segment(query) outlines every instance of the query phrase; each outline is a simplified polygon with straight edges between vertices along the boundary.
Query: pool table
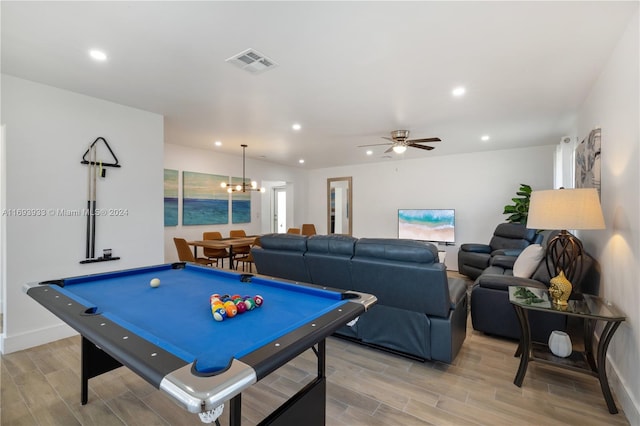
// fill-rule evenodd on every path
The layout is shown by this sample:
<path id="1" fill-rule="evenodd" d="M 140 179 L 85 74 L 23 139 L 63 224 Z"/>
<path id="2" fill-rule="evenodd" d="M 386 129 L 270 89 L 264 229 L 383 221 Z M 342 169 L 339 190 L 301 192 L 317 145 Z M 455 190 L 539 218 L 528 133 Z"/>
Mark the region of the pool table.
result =
<path id="1" fill-rule="evenodd" d="M 229 400 L 230 425 L 241 424 L 241 392 L 311 347 L 318 359 L 318 376 L 295 396 L 264 420 L 264 424 L 295 424 L 302 420 L 317 424 L 324 424 L 326 388 L 325 367 L 325 338 L 366 311 L 377 299 L 372 295 L 317 286 L 268 277 L 212 268 L 182 262 L 26 284 L 24 289 L 26 293 L 79 332 L 82 336 L 82 404 L 88 401 L 88 380 L 122 365 L 126 366 L 163 392 L 184 409 L 196 413 L 207 413 Z M 260 295 L 265 300 L 262 306 L 221 321 L 213 320 L 209 297 L 213 293 L 246 296 Z M 158 287 L 149 286 L 153 277 L 161 280 Z"/>

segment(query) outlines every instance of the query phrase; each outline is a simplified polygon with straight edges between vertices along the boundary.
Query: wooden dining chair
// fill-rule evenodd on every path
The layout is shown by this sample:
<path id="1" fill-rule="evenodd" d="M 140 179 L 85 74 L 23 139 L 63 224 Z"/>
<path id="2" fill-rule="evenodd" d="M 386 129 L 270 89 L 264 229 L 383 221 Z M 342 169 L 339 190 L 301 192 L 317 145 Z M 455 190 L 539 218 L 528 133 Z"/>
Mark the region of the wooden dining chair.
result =
<path id="1" fill-rule="evenodd" d="M 194 255 L 186 240 L 182 238 L 174 238 L 174 242 L 177 250 L 178 256 L 180 261 L 186 262 L 190 262 L 208 266 L 212 265 L 212 261 L 208 259 L 198 257 L 196 259 Z"/>
<path id="2" fill-rule="evenodd" d="M 289 228 L 287 231 L 288 234 L 300 234 L 300 228 Z"/>
<path id="3" fill-rule="evenodd" d="M 242 271 L 252 272 L 254 263 L 253 255 L 250 251 L 247 255 L 242 256 L 238 258 L 236 264 L 239 270 L 240 262 L 242 265 Z M 251 247 L 261 246 L 260 241 L 260 237 L 257 237 Z"/>
<path id="4" fill-rule="evenodd" d="M 218 267 L 220 261 L 222 269 L 224 266 L 224 259 L 228 258 L 229 254 L 227 249 L 221 248 L 223 249 L 208 248 L 204 247 L 203 253 L 205 257 L 214 262 L 216 267 Z M 221 240 L 222 236 L 220 232 L 216 231 L 209 231 L 207 232 L 203 232 L 203 240 Z"/>
<path id="5" fill-rule="evenodd" d="M 236 246 L 233 247 L 234 260 L 240 258 L 249 254 L 250 252 L 250 245 L 246 244 L 248 245 Z M 241 230 L 230 230 L 230 234 L 229 234 L 231 238 L 242 238 L 247 236 L 245 230 L 239 229 Z M 231 269 L 237 269 L 238 265 L 236 261 L 235 264 L 230 266 Z"/>
<path id="6" fill-rule="evenodd" d="M 316 235 L 316 229 L 314 225 L 315 224 L 302 224 L 301 230 L 301 234 L 304 235 L 309 236 Z"/>

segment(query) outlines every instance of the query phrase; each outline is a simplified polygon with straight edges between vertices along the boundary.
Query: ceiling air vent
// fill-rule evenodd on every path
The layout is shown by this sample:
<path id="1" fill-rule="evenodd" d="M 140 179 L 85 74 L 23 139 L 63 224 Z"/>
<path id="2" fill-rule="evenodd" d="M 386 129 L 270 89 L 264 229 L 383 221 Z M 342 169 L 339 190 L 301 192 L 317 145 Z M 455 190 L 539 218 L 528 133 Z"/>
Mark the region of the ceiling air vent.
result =
<path id="1" fill-rule="evenodd" d="M 227 59 L 226 62 L 232 63 L 240 68 L 253 74 L 257 74 L 276 67 L 279 65 L 276 62 L 257 51 L 252 49 L 248 49 Z"/>

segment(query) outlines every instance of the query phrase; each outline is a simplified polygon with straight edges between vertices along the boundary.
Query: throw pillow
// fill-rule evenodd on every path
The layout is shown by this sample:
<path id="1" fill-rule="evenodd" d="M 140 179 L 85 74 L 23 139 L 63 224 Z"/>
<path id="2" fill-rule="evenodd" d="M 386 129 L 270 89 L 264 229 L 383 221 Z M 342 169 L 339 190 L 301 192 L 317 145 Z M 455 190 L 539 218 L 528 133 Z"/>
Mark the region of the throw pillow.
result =
<path id="1" fill-rule="evenodd" d="M 539 244 L 532 244 L 523 250 L 514 263 L 513 268 L 513 276 L 525 278 L 530 278 L 535 271 L 537 267 L 544 255 L 545 249 Z"/>

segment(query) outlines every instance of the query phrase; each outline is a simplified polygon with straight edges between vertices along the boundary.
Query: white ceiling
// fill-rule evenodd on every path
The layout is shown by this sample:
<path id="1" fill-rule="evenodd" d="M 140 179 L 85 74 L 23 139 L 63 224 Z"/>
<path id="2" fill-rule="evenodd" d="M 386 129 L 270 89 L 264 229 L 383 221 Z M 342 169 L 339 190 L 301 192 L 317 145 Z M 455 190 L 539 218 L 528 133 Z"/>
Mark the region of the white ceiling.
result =
<path id="1" fill-rule="evenodd" d="M 432 152 L 410 148 L 400 159 L 557 143 L 570 128 L 573 116 L 598 76 L 639 3 L 636 2 L 176 2 L 1 2 L 1 72 L 160 114 L 165 116 L 165 141 L 240 155 L 240 144 L 248 144 L 247 156 L 287 165 L 314 168 L 380 161 L 386 146 L 374 147 L 372 157 L 357 145 L 386 142 L 380 138 L 395 129 L 409 129 L 413 138 L 439 136 L 442 140 Z M 224 61 L 250 47 L 275 60 L 280 66 L 254 76 Z M 104 49 L 109 59 L 100 64 L 87 57 L 90 48 Z M 460 84 L 468 90 L 463 98 L 454 98 L 450 91 Z M 297 133 L 290 128 L 295 121 L 303 126 Z M 479 141 L 483 133 L 492 136 L 488 143 Z M 213 140 L 223 141 L 222 147 L 213 147 Z"/>

